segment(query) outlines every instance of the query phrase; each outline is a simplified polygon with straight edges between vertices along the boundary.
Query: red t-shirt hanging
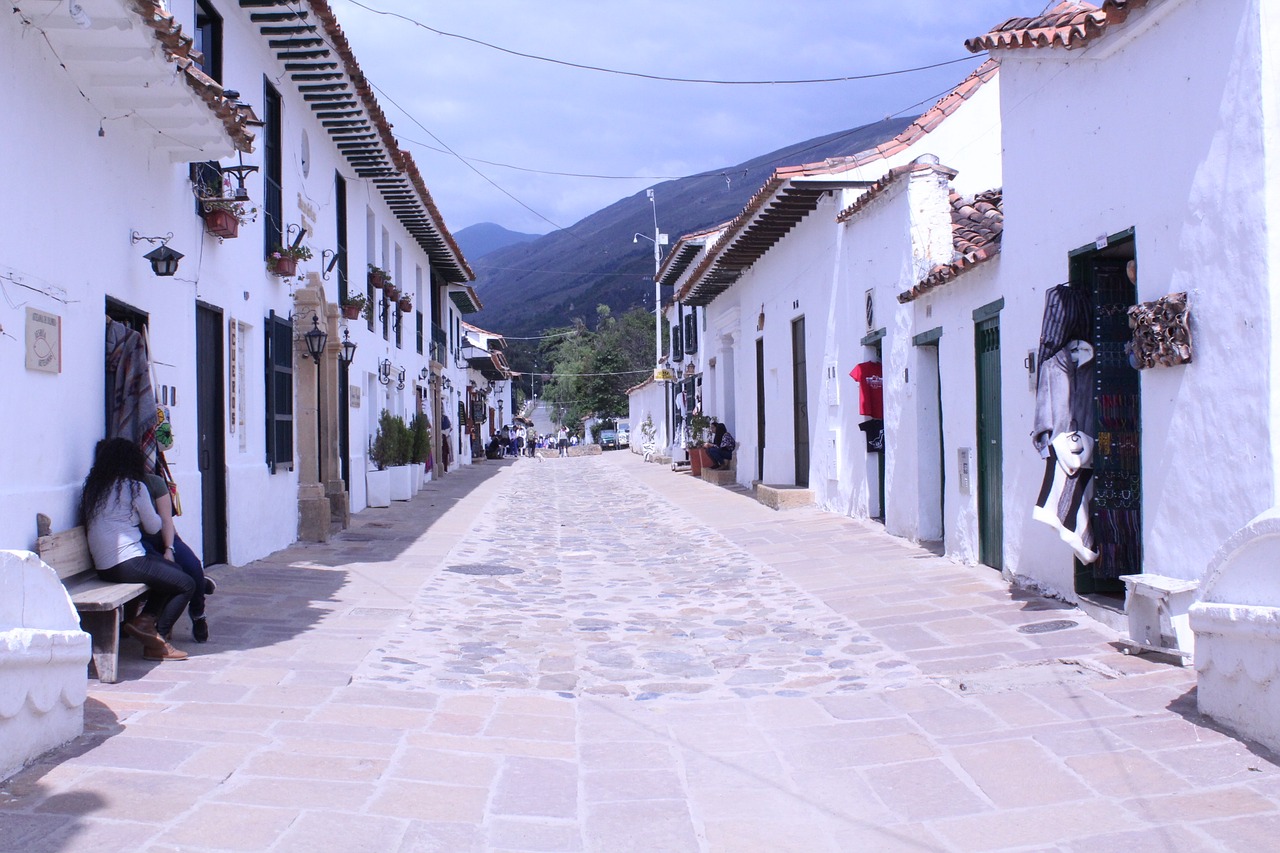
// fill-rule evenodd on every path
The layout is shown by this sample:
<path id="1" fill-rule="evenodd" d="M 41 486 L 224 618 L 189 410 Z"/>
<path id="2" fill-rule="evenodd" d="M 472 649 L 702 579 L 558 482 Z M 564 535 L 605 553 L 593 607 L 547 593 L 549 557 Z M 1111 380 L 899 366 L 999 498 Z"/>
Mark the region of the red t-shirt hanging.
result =
<path id="1" fill-rule="evenodd" d="M 860 414 L 875 418 L 883 418 L 882 367 L 880 362 L 868 361 L 859 364 L 848 374 L 859 383 L 860 391 Z"/>

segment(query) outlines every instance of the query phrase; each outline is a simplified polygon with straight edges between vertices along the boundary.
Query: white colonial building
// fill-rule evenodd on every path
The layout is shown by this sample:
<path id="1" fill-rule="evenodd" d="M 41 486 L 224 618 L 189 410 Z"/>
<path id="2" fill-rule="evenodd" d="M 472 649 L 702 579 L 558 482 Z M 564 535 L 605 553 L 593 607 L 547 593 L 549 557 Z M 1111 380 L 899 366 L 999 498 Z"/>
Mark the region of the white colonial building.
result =
<path id="1" fill-rule="evenodd" d="M 7 448 L 0 480 L 0 547 L 29 548 L 36 538 L 35 513 L 46 513 L 57 530 L 77 524 L 75 508 L 94 445 L 119 418 L 121 399 L 140 403 L 143 380 L 171 420 L 172 444 L 164 453 L 181 493 L 180 533 L 207 562 L 246 563 L 303 537 L 324 538 L 331 523 L 364 506 L 366 447 L 382 409 L 408 417 L 421 408 L 438 424 L 448 349 L 461 347 L 460 316 L 478 308 L 469 269 L 412 159 L 400 148 L 327 3 L 127 0 L 16 0 L 0 24 L 0 107 L 9 118 L 0 134 L 0 155 L 5 161 L 0 224 L 11 236 L 0 249 L 0 430 Z M 150 367 L 128 374 L 135 360 L 108 357 L 104 336 L 117 343 L 145 340 Z M 144 256 L 163 246 L 182 254 L 175 275 L 159 276 Z M 342 319 L 339 302 L 363 294 L 372 307 L 365 317 Z M 292 276 L 272 255 L 291 248 L 302 255 Z M 307 354 L 307 332 L 327 336 L 318 363 Z M 373 286 L 375 266 L 400 289 L 393 297 Z"/>

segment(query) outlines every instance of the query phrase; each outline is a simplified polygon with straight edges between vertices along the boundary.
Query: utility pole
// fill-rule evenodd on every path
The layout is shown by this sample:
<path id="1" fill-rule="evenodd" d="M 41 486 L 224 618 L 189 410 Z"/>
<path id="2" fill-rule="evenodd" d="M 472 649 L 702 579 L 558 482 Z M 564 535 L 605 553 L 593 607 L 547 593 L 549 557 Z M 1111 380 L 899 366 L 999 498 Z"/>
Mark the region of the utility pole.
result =
<path id="1" fill-rule="evenodd" d="M 655 271 L 654 277 L 655 287 L 655 379 L 658 383 L 664 399 L 664 415 L 663 432 L 667 434 L 662 436 L 661 447 L 670 444 L 665 435 L 670 435 L 669 424 L 670 419 L 668 394 L 665 380 L 657 380 L 657 371 L 661 368 L 662 352 L 662 320 L 661 287 L 659 277 L 661 262 L 661 246 L 667 243 L 668 237 L 659 231 L 654 190 L 650 188 L 645 191 L 651 204 L 653 213 L 654 234 L 652 238 L 637 232 L 632 239 L 635 244 L 642 238 L 653 242 Z"/>

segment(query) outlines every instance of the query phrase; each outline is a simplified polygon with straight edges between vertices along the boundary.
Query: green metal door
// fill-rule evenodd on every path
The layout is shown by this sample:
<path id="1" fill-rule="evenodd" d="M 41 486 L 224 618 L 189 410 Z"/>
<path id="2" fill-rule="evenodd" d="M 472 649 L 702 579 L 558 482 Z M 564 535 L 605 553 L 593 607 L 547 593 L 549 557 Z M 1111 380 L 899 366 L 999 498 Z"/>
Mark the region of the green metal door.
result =
<path id="1" fill-rule="evenodd" d="M 975 324 L 977 415 L 977 472 L 979 531 L 979 561 L 998 570 L 1002 568 L 1003 525 L 1002 504 L 1001 388 L 999 314 Z"/>
<path id="2" fill-rule="evenodd" d="M 809 484 L 809 467 L 810 463 L 807 394 L 807 369 L 805 339 L 805 321 L 803 317 L 792 321 L 793 377 L 793 404 L 795 485 L 806 488 Z"/>

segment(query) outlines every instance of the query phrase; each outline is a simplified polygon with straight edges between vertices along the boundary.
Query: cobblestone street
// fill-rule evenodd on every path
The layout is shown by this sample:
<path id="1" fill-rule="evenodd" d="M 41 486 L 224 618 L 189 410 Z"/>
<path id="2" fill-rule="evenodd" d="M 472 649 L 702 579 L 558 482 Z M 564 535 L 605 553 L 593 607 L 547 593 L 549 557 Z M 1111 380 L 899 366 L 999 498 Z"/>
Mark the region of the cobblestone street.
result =
<path id="1" fill-rule="evenodd" d="M 212 640 L 197 646 L 181 622 L 174 641 L 193 655 L 183 663 L 146 663 L 132 640 L 124 646 L 120 684 L 90 683 L 86 735 L 0 785 L 0 851 L 283 851 L 1191 851 L 1272 849 L 1280 830 L 1280 775 L 1273 755 L 1216 729 L 1195 712 L 1194 672 L 1160 658 L 1123 656 L 1112 632 L 1061 603 L 1009 589 L 995 571 L 954 563 L 887 535 L 878 526 L 812 510 L 773 512 L 739 491 L 720 489 L 620 452 L 599 457 L 493 462 L 461 469 L 404 503 L 365 512 L 329 544 L 300 544 L 243 568 L 214 568 L 220 587 L 208 606 Z"/>

